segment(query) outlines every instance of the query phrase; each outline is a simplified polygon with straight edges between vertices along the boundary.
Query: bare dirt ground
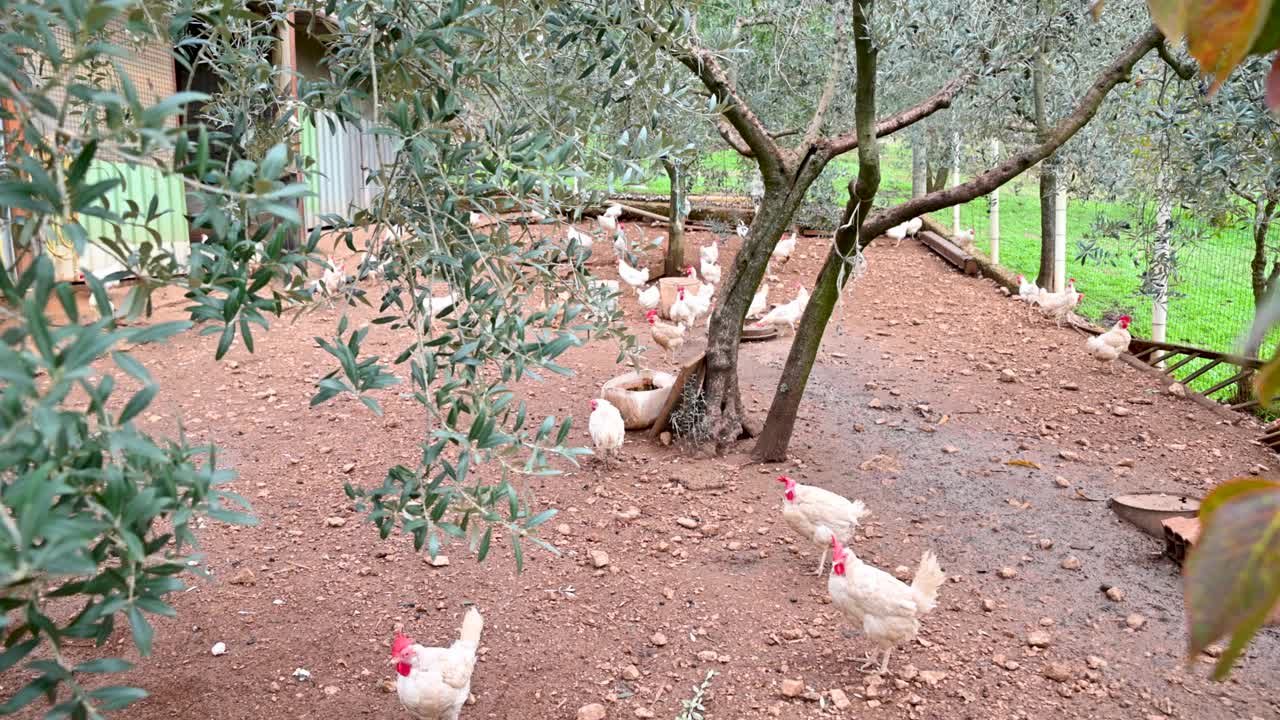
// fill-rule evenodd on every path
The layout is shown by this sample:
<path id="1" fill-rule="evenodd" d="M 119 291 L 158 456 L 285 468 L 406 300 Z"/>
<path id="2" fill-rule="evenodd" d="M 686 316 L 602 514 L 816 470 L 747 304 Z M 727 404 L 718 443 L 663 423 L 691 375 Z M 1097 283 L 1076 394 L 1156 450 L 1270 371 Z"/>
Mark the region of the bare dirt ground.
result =
<path id="1" fill-rule="evenodd" d="M 241 348 L 215 364 L 211 340 L 190 335 L 139 353 L 163 385 L 146 423 L 157 432 L 173 431 L 182 416 L 188 433 L 226 448 L 219 461 L 241 472 L 233 488 L 252 500 L 260 525 L 242 530 L 209 523 L 201 537 L 213 576 L 175 599 L 179 616 L 158 623 L 155 654 L 125 679 L 153 693 L 125 714 L 128 718 L 407 718 L 389 687 L 388 643 L 399 626 L 429 645 L 453 641 L 467 602 L 479 606 L 487 623 L 466 718 L 572 719 L 583 704 L 604 703 L 610 718 L 673 718 L 709 669 L 717 672 L 706 700 L 707 718 L 1242 718 L 1280 718 L 1280 704 L 1269 685 L 1280 663 L 1276 632 L 1265 631 L 1228 684 L 1208 683 L 1209 657 L 1187 664 L 1179 576 L 1154 539 L 1121 522 L 1099 500 L 1135 488 L 1195 493 L 1277 459 L 1252 443 L 1253 427 L 1164 393 L 1163 383 L 1118 362 L 1109 375 L 1087 357 L 1081 335 L 1032 318 L 987 281 L 962 277 L 917 244 L 871 249 L 870 268 L 837 310 L 806 397 L 790 463 L 764 466 L 750 463 L 746 452 L 697 459 L 631 434 L 622 464 L 609 471 L 594 465 L 529 484 L 538 504 L 563 511 L 545 530 L 562 555 L 534 551 L 518 576 L 504 541 L 478 566 L 460 545 L 448 548 L 450 565 L 434 568 L 401 536 L 382 542 L 342 493 L 343 482 L 379 485 L 388 465 L 414 462 L 421 417 L 395 389 L 382 394 L 386 417 L 376 419 L 352 399 L 309 409 L 314 383 L 331 365 L 311 337 L 332 333 L 336 311 L 276 323 L 251 356 Z M 778 513 L 783 473 L 864 500 L 874 514 L 854 545 L 863 559 L 893 572 L 934 548 L 950 578 L 917 643 L 894 652 L 890 676 L 874 680 L 856 671 L 868 644 L 826 599 L 825 579 L 813 577 L 817 549 L 795 540 Z M 618 369 L 614 347 L 588 346 L 566 358 L 576 377 L 522 385 L 536 413 L 576 416 L 575 437 L 585 445 L 588 401 Z M 743 347 L 741 370 L 748 408 L 763 415 L 787 351 L 787 337 Z M 807 239 L 779 278 L 784 283 L 812 278 L 825 250 L 821 239 Z M 369 349 L 394 355 L 400 344 L 377 325 Z M 633 331 L 645 333 L 632 293 L 625 301 Z M 24 678 L 0 675 L 0 697 L 10 695 Z M 603 246 L 599 275 L 615 278 L 610 251 Z M 783 697 L 783 680 L 803 680 L 800 696 Z M 596 569 L 587 553 L 606 551 L 608 566 Z M 308 683 L 290 677 L 296 667 L 311 671 Z M 214 642 L 227 643 L 228 655 L 210 656 Z M 113 652 L 132 653 L 126 632 Z"/>

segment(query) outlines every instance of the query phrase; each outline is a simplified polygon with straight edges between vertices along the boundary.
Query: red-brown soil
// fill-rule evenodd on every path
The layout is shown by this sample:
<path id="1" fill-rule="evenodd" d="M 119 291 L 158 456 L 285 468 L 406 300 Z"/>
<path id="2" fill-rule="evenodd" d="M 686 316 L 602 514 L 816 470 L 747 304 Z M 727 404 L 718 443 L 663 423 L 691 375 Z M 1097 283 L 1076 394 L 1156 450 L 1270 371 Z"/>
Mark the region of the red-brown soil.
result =
<path id="1" fill-rule="evenodd" d="M 276 322 L 251 355 L 241 348 L 215 364 L 212 339 L 189 335 L 136 353 L 162 382 L 163 392 L 143 421 L 152 432 L 173 432 L 180 416 L 189 435 L 225 448 L 218 460 L 241 473 L 233 488 L 250 499 L 261 524 L 241 530 L 209 522 L 200 535 L 213 578 L 172 599 L 179 617 L 158 622 L 154 654 L 123 680 L 153 693 L 123 715 L 130 718 L 407 718 L 387 684 L 389 640 L 399 626 L 426 644 L 453 641 L 467 602 L 479 606 L 486 619 L 482 651 L 464 718 L 573 719 L 581 706 L 600 701 L 611 718 L 674 718 L 708 670 L 718 671 L 705 702 L 711 720 L 765 717 L 992 718 L 1275 718 L 1280 710 L 1270 685 L 1280 664 L 1280 645 L 1270 629 L 1256 640 L 1230 683 L 1209 683 L 1209 658 L 1184 663 L 1185 623 L 1177 568 L 1158 555 L 1160 543 L 1116 519 L 1101 500 L 1125 490 L 1144 489 L 1203 494 L 1215 483 L 1277 460 L 1252 442 L 1253 423 L 1170 396 L 1160 381 L 1117 362 L 1109 375 L 1085 354 L 1081 335 L 1027 314 L 990 282 L 962 277 L 916 243 L 871 249 L 869 270 L 839 307 L 810 382 L 788 464 L 752 465 L 746 447 L 722 457 L 694 457 L 631 433 L 621 463 L 609 470 L 591 462 L 560 477 L 531 479 L 527 489 L 537 506 L 562 510 L 544 529 L 562 555 L 532 551 L 520 576 L 503 541 L 481 566 L 460 545 L 446 548 L 451 564 L 434 568 L 400 535 L 382 542 L 342 493 L 343 482 L 379 485 L 388 465 L 414 462 L 423 418 L 395 387 L 380 396 L 387 415 L 377 419 L 351 398 L 309 408 L 315 382 L 332 364 L 311 338 L 332 334 L 337 310 Z M 864 500 L 874 513 L 854 545 L 863 559 L 893 572 L 933 548 L 950 577 L 916 644 L 895 651 L 890 675 L 878 686 L 856 670 L 869 645 L 827 600 L 825 579 L 813 577 L 817 548 L 797 542 L 779 516 L 782 473 Z M 575 440 L 586 445 L 587 401 L 617 372 L 616 348 L 591 345 L 568 354 L 575 377 L 520 385 L 535 414 L 575 415 Z M 784 337 L 743 347 L 740 371 L 748 409 L 762 417 L 789 347 Z M 811 280 L 825 250 L 823 240 L 808 237 L 779 280 Z M 374 326 L 368 350 L 394 356 L 400 345 L 384 326 Z M 803 679 L 813 699 L 781 697 L 783 679 Z M 627 293 L 628 324 L 648 341 L 634 293 Z M 609 247 L 598 243 L 599 275 L 616 278 Z M 0 676 L 0 698 L 24 683 L 22 672 Z M 113 640 L 112 652 L 134 656 L 126 631 Z M 596 570 L 587 556 L 596 549 L 609 553 L 608 567 Z M 843 690 L 853 707 L 835 710 L 831 690 Z M 1048 632 L 1048 648 L 1028 647 L 1029 634 Z M 1124 591 L 1120 603 L 1103 595 L 1104 583 Z M 311 671 L 309 683 L 292 679 L 295 667 Z M 210 656 L 214 642 L 227 643 L 228 655 Z M 655 367 L 665 364 L 660 348 L 647 353 Z M 357 323 L 373 316 L 367 308 L 352 308 Z M 248 569 L 254 584 L 229 582 Z M 696 530 L 676 524 L 679 517 L 697 520 Z"/>

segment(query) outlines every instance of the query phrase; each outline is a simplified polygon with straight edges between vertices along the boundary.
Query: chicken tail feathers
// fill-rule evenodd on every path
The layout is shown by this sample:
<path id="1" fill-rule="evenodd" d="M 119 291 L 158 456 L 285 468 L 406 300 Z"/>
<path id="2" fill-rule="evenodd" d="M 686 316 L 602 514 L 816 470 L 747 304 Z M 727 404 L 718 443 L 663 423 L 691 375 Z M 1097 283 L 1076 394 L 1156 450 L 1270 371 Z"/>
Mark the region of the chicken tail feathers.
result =
<path id="1" fill-rule="evenodd" d="M 939 589 L 945 581 L 946 577 L 939 564 L 935 554 L 931 551 L 925 551 L 916 572 L 911 586 L 916 596 L 916 602 L 922 614 L 932 611 L 936 604 L 936 597 Z"/>
<path id="2" fill-rule="evenodd" d="M 1105 346 L 1105 344 L 1101 339 L 1101 335 L 1089 337 L 1086 343 L 1086 348 L 1091 351 L 1095 351 L 1095 352 Z"/>
<path id="3" fill-rule="evenodd" d="M 871 513 L 860 499 L 852 501 L 849 514 L 851 523 L 856 526 L 865 517 Z"/>
<path id="4" fill-rule="evenodd" d="M 471 607 L 464 618 L 461 630 L 460 640 L 465 643 L 478 647 L 480 643 L 481 634 L 483 627 L 483 619 L 478 610 L 473 607 Z"/>

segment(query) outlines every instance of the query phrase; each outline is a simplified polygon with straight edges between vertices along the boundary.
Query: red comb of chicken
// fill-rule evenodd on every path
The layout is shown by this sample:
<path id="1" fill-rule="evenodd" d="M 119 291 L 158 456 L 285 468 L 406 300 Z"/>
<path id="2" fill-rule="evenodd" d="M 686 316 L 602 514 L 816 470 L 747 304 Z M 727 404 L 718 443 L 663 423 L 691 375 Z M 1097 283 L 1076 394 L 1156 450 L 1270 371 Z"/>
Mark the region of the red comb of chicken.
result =
<path id="1" fill-rule="evenodd" d="M 407 636 L 400 634 L 396 634 L 393 640 L 391 651 L 392 658 L 398 657 L 405 649 L 413 644 L 413 640 Z"/>

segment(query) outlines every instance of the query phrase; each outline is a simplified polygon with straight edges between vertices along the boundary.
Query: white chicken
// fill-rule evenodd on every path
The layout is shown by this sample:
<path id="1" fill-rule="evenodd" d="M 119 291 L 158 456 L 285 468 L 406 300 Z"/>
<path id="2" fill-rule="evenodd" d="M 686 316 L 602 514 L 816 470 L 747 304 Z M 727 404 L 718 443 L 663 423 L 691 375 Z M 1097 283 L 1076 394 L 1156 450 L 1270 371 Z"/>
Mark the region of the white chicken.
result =
<path id="1" fill-rule="evenodd" d="M 590 250 L 594 243 L 594 239 L 590 234 L 580 231 L 572 227 L 568 227 L 566 235 L 566 241 L 571 244 L 575 242 L 584 250 Z"/>
<path id="2" fill-rule="evenodd" d="M 694 323 L 696 319 L 696 314 L 693 307 L 689 304 L 684 287 L 677 289 L 677 299 L 671 306 L 668 311 L 668 315 L 672 321 L 679 325 L 686 327 L 691 327 Z"/>
<path id="3" fill-rule="evenodd" d="M 673 325 L 659 321 L 657 310 L 650 310 L 646 315 L 647 321 L 651 327 L 651 336 L 657 344 L 667 352 L 669 362 L 673 356 L 683 344 L 686 327 L 680 324 Z"/>
<path id="4" fill-rule="evenodd" d="M 763 314 L 768 309 L 768 299 L 769 287 L 766 281 L 754 295 L 748 310 L 746 318 L 754 318 Z"/>
<path id="5" fill-rule="evenodd" d="M 649 278 L 649 270 L 647 267 L 641 270 L 636 269 L 630 265 L 622 258 L 618 258 L 618 273 L 623 282 L 634 288 L 640 288 L 648 282 Z"/>
<path id="6" fill-rule="evenodd" d="M 784 326 L 788 326 L 794 334 L 796 325 L 803 313 L 809 299 L 809 292 L 801 286 L 798 290 L 797 295 L 792 301 L 776 307 L 769 311 L 756 325 L 760 327 L 773 327 L 780 330 Z"/>
<path id="7" fill-rule="evenodd" d="M 1015 277 L 1019 284 L 1018 295 L 1023 302 L 1032 303 L 1039 297 L 1041 291 L 1039 287 L 1033 282 L 1028 281 L 1024 275 L 1020 274 Z"/>
<path id="8" fill-rule="evenodd" d="M 1104 363 L 1109 367 L 1111 362 L 1118 358 L 1122 353 L 1127 352 L 1131 341 L 1131 335 L 1128 329 L 1131 321 L 1130 317 L 1126 315 L 1120 317 L 1109 331 L 1090 338 L 1086 342 L 1086 347 L 1094 359 Z"/>
<path id="9" fill-rule="evenodd" d="M 626 256 L 630 251 L 623 224 L 619 223 L 613 241 L 613 248 L 616 255 L 620 258 Z"/>
<path id="10" fill-rule="evenodd" d="M 656 308 L 660 300 L 660 290 L 656 284 L 644 290 L 636 289 L 638 301 L 642 309 L 649 310 Z"/>
<path id="11" fill-rule="evenodd" d="M 907 585 L 890 574 L 864 563 L 836 538 L 832 536 L 833 564 L 827 587 L 833 603 L 885 653 L 878 672 L 885 674 L 893 646 L 915 639 L 919 631 L 921 618 L 934 609 L 938 590 L 946 580 L 933 552 L 924 552 L 911 584 Z M 868 652 L 864 670 L 875 665 L 875 658 Z"/>
<path id="12" fill-rule="evenodd" d="M 914 237 L 919 232 L 923 224 L 923 220 L 919 216 L 906 222 L 906 235 Z"/>
<path id="13" fill-rule="evenodd" d="M 903 239 L 908 235 L 908 223 L 902 223 L 887 230 L 885 234 L 888 238 L 894 240 L 894 247 L 898 247 Z"/>
<path id="14" fill-rule="evenodd" d="M 955 237 L 955 241 L 961 246 L 975 242 L 976 234 L 974 228 L 969 228 L 960 231 Z"/>
<path id="15" fill-rule="evenodd" d="M 608 207 L 605 212 L 596 218 L 598 226 L 608 235 L 611 235 L 617 231 L 619 227 L 618 219 L 622 212 L 622 207 L 615 204 Z"/>
<path id="16" fill-rule="evenodd" d="M 426 647 L 415 643 L 411 638 L 397 633 L 392 644 L 392 660 L 395 664 L 397 696 L 407 711 L 417 720 L 457 720 L 462 709 L 470 694 L 470 686 L 483 626 L 483 618 L 473 606 L 465 615 L 459 639 L 448 648 Z"/>
<path id="17" fill-rule="evenodd" d="M 327 294 L 333 295 L 337 293 L 341 288 L 346 279 L 344 265 L 341 261 L 335 261 L 331 256 L 326 259 L 326 266 L 321 277 L 321 285 Z"/>
<path id="18" fill-rule="evenodd" d="M 845 543 L 850 542 L 859 523 L 869 512 L 860 500 L 851 501 L 837 494 L 818 487 L 801 484 L 786 476 L 780 476 L 776 479 L 785 484 L 782 514 L 785 521 L 801 538 L 812 541 L 822 549 L 822 555 L 815 575 L 822 575 L 827 554 L 831 547 L 833 537 Z"/>
<path id="19" fill-rule="evenodd" d="M 718 263 L 719 251 L 718 245 L 714 240 L 707 245 L 701 247 L 699 251 L 701 261 L 705 262 Z"/>
<path id="20" fill-rule="evenodd" d="M 739 221 L 736 228 L 736 233 L 739 237 L 741 239 L 745 241 L 748 236 L 750 231 L 748 226 L 740 221 Z"/>
<path id="21" fill-rule="evenodd" d="M 708 261 L 705 257 L 700 260 L 700 270 L 702 278 L 706 282 L 714 285 L 719 283 L 721 279 L 721 267 L 714 261 Z"/>
<path id="22" fill-rule="evenodd" d="M 790 236 L 779 241 L 771 253 L 771 260 L 778 261 L 785 264 L 789 259 L 796 247 L 798 239 L 798 233 L 794 230 Z"/>
<path id="23" fill-rule="evenodd" d="M 1071 310 L 1078 306 L 1086 294 L 1076 291 L 1075 279 L 1071 278 L 1063 291 L 1054 293 L 1041 289 L 1033 304 L 1038 305 L 1043 314 L 1054 317 L 1056 322 L 1059 326 Z"/>
<path id="24" fill-rule="evenodd" d="M 588 422 L 588 429 L 596 452 L 601 454 L 606 461 L 610 460 L 615 453 L 621 450 L 625 437 L 625 424 L 619 410 L 607 400 L 601 398 L 590 400 L 591 413 Z"/>
<path id="25" fill-rule="evenodd" d="M 95 293 L 90 292 L 88 304 L 90 308 L 97 316 L 98 320 L 104 319 L 108 315 L 100 309 Z M 120 284 L 120 280 L 113 280 L 103 283 L 104 290 L 108 293 Z M 113 310 L 112 315 L 115 315 Z"/>

